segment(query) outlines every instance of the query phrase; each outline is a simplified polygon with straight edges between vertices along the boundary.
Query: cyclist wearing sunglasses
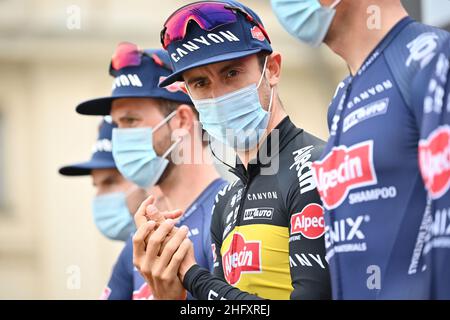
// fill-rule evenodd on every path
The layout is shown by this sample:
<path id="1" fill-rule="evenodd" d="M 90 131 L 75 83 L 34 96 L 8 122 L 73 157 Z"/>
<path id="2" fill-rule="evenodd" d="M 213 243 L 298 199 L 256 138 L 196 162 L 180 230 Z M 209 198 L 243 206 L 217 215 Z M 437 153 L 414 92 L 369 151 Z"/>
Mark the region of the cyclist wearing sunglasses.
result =
<path id="1" fill-rule="evenodd" d="M 338 87 L 328 113 L 330 137 L 322 159 L 314 165 L 318 180 L 318 188 L 325 206 L 327 255 L 330 266 L 334 299 L 450 299 L 450 293 L 450 142 L 450 83 L 449 78 L 450 34 L 446 31 L 419 23 L 410 18 L 399 0 L 372 1 L 366 0 L 351 1 L 329 0 L 272 0 L 274 10 L 284 27 L 299 40 L 317 47 L 323 42 L 347 62 L 351 73 Z M 357 161 L 359 165 L 351 169 L 348 165 Z M 338 237 L 343 232 L 347 232 L 347 236 Z"/>
<path id="2" fill-rule="evenodd" d="M 155 186 L 159 187 L 164 198 L 164 204 L 168 210 L 176 208 L 182 210 L 160 212 L 156 200 L 156 195 L 150 196 L 145 203 L 150 205 L 145 212 L 136 211 L 135 219 L 145 219 L 146 214 L 159 213 L 166 217 L 176 219 L 177 225 L 186 225 L 190 230 L 183 235 L 189 237 L 194 244 L 198 261 L 205 269 L 212 269 L 212 254 L 210 248 L 210 235 L 209 228 L 214 197 L 226 184 L 225 180 L 221 179 L 208 157 L 206 145 L 202 140 L 201 131 L 196 122 L 197 115 L 190 99 L 176 84 L 162 89 L 157 84 L 171 73 L 167 53 L 163 50 L 140 50 L 136 45 L 124 42 L 118 45 L 110 65 L 110 73 L 114 78 L 112 96 L 85 101 L 76 108 L 79 113 L 89 115 L 110 115 L 119 128 L 114 128 L 112 134 L 112 153 L 118 169 L 128 180 L 149 191 Z M 133 266 L 133 250 L 138 268 L 150 268 L 149 263 L 163 271 L 167 266 L 156 262 L 156 258 L 150 257 L 145 266 L 139 263 L 142 259 L 140 247 L 134 246 L 130 236 L 116 265 L 103 298 L 114 299 L 161 299 L 160 291 L 154 292 L 149 284 L 153 281 L 145 281 Z M 181 157 L 172 159 L 171 154 L 174 149 Z"/>
<path id="3" fill-rule="evenodd" d="M 202 1 L 180 8 L 168 19 L 161 34 L 162 45 L 169 51 L 174 71 L 161 85 L 166 85 L 182 79 L 200 116 L 200 122 L 213 140 L 217 140 L 233 148 L 238 156 L 231 170 L 239 179 L 218 195 L 213 212 L 211 229 L 212 243 L 215 259 L 213 274 L 197 264 L 192 249 L 188 250 L 179 268 L 172 273 L 172 277 L 179 277 L 186 289 L 197 299 L 330 299 L 330 284 L 324 244 L 323 211 L 311 171 L 311 163 L 320 156 L 324 144 L 321 140 L 296 127 L 284 111 L 277 88 L 280 77 L 281 55 L 272 51 L 269 38 L 259 17 L 250 9 L 235 1 Z M 167 245 L 162 249 L 161 257 L 168 255 L 178 259 L 183 257 Z M 172 228 L 164 223 L 154 233 L 167 234 Z M 153 243 L 146 250 L 159 250 L 161 244 Z M 173 291 L 174 298 L 183 293 Z M 179 248 L 185 251 L 186 241 Z M 154 224 L 149 228 L 155 230 Z"/>

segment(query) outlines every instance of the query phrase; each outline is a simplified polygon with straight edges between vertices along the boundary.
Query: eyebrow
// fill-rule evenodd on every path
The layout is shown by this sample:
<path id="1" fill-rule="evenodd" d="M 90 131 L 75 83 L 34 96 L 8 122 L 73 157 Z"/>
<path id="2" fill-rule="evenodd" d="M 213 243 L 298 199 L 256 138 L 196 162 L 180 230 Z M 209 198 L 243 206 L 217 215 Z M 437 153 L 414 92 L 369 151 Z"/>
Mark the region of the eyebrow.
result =
<path id="1" fill-rule="evenodd" d="M 134 114 L 132 112 L 128 112 L 124 114 L 125 115 L 120 116 L 118 120 L 121 121 L 125 120 L 126 119 L 132 118 L 136 119 L 140 117 L 138 116 L 140 115 Z"/>
<path id="2" fill-rule="evenodd" d="M 191 79 L 188 79 L 187 84 L 190 85 L 193 83 L 204 80 L 208 79 L 207 77 L 203 76 L 198 76 Z"/>
<path id="3" fill-rule="evenodd" d="M 220 69 L 219 73 L 222 74 L 229 70 L 230 69 L 238 67 L 242 67 L 244 64 L 243 62 L 239 60 L 240 61 L 229 61 L 231 62 L 225 65 Z"/>
<path id="4" fill-rule="evenodd" d="M 238 67 L 241 67 L 245 64 L 241 61 L 230 61 L 230 62 L 223 66 L 219 71 L 220 74 L 222 74 L 229 70 L 230 69 Z M 205 80 L 206 80 L 209 78 L 205 76 L 198 76 L 196 77 L 191 78 L 193 79 L 188 79 L 187 84 L 189 85 L 198 81 Z"/>
<path id="5" fill-rule="evenodd" d="M 116 177 L 114 175 L 110 175 L 106 177 L 103 181 L 103 183 L 112 183 L 114 182 Z"/>
<path id="6" fill-rule="evenodd" d="M 114 182 L 115 180 L 115 176 L 113 175 L 108 175 L 99 181 L 99 185 L 110 184 Z"/>

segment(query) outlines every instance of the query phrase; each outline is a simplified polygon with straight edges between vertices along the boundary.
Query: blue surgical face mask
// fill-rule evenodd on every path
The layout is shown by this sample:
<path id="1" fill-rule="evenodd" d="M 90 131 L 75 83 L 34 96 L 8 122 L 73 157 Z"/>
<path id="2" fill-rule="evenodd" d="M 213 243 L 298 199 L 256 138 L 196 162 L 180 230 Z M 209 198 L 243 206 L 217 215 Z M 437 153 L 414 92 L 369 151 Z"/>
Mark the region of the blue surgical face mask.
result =
<path id="1" fill-rule="evenodd" d="M 135 232 L 136 230 L 132 215 L 131 215 L 126 202 L 126 194 L 122 192 L 116 192 L 98 196 L 93 199 L 92 206 L 94 222 L 97 227 L 102 234 L 110 239 L 126 241 L 131 233 Z"/>
<path id="2" fill-rule="evenodd" d="M 117 167 L 121 174 L 128 180 L 145 189 L 149 188 L 156 184 L 165 170 L 169 162 L 166 158 L 176 145 L 178 144 L 179 140 L 172 145 L 162 156 L 158 156 L 155 151 L 153 145 L 153 133 L 170 120 L 177 113 L 174 111 L 154 128 L 128 128 L 124 129 L 114 128 L 112 136 L 112 150 L 114 159 Z"/>
<path id="3" fill-rule="evenodd" d="M 292 35 L 310 46 L 317 47 L 324 41 L 336 12 L 335 8 L 342 0 L 337 0 L 329 7 L 322 6 L 318 0 L 271 0 L 273 9 L 284 28 Z"/>
<path id="4" fill-rule="evenodd" d="M 261 77 L 258 84 L 252 84 L 239 90 L 230 93 L 217 98 L 204 99 L 198 100 L 191 98 L 199 114 L 199 119 L 203 127 L 208 133 L 212 137 L 238 151 L 245 151 L 254 149 L 263 137 L 269 121 L 273 95 L 273 87 L 271 91 L 269 106 L 268 111 L 265 111 L 261 105 L 258 92 L 258 89 L 264 77 L 267 61 L 267 56 Z"/>

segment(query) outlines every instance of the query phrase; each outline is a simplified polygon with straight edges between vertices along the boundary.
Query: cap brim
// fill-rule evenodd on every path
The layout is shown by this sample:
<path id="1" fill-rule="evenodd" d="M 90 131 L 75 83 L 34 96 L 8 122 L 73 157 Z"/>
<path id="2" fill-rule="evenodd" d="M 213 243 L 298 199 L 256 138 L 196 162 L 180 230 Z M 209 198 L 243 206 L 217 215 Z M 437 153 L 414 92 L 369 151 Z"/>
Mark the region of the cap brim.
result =
<path id="1" fill-rule="evenodd" d="M 184 72 L 194 68 L 199 67 L 210 64 L 236 59 L 245 57 L 266 50 L 262 48 L 257 48 L 257 49 L 235 52 L 228 53 L 216 56 L 194 63 L 183 68 L 175 72 L 170 75 L 163 81 L 159 85 L 159 87 L 164 87 L 169 85 L 177 81 L 183 81 L 182 76 Z"/>
<path id="2" fill-rule="evenodd" d="M 92 170 L 97 169 L 117 169 L 114 163 L 110 161 L 96 161 L 91 161 L 79 163 L 67 166 L 61 167 L 59 170 L 59 174 L 67 176 L 83 176 L 90 175 Z"/>
<path id="3" fill-rule="evenodd" d="M 76 111 L 80 114 L 87 115 L 109 115 L 111 110 L 111 104 L 114 99 L 117 99 L 114 97 L 101 97 L 103 98 L 98 98 L 86 101 L 81 103 L 76 107 Z"/>
<path id="4" fill-rule="evenodd" d="M 92 115 L 103 116 L 110 115 L 112 103 L 114 100 L 124 98 L 160 98 L 149 94 L 137 95 L 139 94 L 129 94 L 125 95 L 119 95 L 99 98 L 88 100 L 79 104 L 76 108 L 76 112 L 83 115 Z"/>

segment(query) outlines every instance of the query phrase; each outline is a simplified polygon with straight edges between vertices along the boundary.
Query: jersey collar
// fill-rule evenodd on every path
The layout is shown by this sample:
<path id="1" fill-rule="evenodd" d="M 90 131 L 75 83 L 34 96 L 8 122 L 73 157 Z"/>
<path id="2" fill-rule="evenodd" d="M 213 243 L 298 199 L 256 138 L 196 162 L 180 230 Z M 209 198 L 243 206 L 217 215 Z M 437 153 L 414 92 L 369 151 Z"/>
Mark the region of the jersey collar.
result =
<path id="1" fill-rule="evenodd" d="M 279 162 L 279 157 L 277 157 L 289 143 L 292 140 L 299 134 L 303 132 L 303 129 L 298 128 L 293 124 L 287 115 L 275 128 L 274 130 L 278 130 L 278 148 L 272 151 L 272 139 L 276 136 L 273 131 L 269 134 L 265 140 L 261 145 L 261 149 L 258 151 L 256 161 L 252 161 L 248 166 L 248 171 L 237 156 L 236 159 L 236 167 L 229 170 L 239 177 L 244 182 L 248 182 L 252 178 L 259 175 L 261 167 L 270 167 L 273 160 L 275 159 Z"/>

